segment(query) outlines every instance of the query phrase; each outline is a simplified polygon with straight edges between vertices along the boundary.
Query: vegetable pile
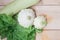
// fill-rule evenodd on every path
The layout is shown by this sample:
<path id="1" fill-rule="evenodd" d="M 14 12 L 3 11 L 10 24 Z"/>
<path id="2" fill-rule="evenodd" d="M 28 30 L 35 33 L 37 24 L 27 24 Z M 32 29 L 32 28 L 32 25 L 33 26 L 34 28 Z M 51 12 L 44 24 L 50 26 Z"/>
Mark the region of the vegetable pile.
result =
<path id="1" fill-rule="evenodd" d="M 5 7 L 0 11 L 0 33 L 1 39 L 7 38 L 7 40 L 35 40 L 36 32 L 42 32 L 44 27 L 46 26 L 47 22 L 46 23 L 46 18 L 43 16 L 37 16 L 36 18 L 35 13 L 32 9 L 27 9 L 27 7 L 29 7 L 37 3 L 38 2 L 40 1 L 38 0 L 16 0 L 12 3 L 11 3 Z M 19 11 L 20 11 L 20 12 L 19 13 Z"/>
<path id="2" fill-rule="evenodd" d="M 7 40 L 34 40 L 35 38 L 35 31 L 36 31 L 34 27 L 32 26 L 28 28 L 25 28 L 18 24 L 16 20 L 15 20 L 10 16 L 4 15 L 6 14 L 1 14 L 0 17 L 0 34 L 2 39 L 6 37 L 7 37 Z"/>

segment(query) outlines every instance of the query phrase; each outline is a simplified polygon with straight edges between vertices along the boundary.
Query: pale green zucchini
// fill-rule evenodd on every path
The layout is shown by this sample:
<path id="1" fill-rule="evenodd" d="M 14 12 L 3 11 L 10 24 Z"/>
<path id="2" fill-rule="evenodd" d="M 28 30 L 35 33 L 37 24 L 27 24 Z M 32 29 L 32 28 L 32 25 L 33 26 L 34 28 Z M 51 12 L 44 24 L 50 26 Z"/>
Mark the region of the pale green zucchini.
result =
<path id="1" fill-rule="evenodd" d="M 20 11 L 21 10 L 25 8 L 27 8 L 33 5 L 34 5 L 40 1 L 38 0 L 15 0 L 15 1 L 9 4 L 3 8 L 0 12 L 0 14 L 3 14 L 4 13 L 8 15 L 13 15 Z"/>

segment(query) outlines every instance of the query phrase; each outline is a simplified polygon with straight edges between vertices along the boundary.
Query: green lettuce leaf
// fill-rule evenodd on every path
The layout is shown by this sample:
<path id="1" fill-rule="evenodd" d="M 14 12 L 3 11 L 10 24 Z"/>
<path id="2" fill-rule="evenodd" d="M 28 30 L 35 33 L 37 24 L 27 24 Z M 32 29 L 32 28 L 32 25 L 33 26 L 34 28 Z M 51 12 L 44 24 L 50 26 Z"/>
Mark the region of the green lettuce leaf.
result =
<path id="1" fill-rule="evenodd" d="M 33 26 L 33 25 L 28 28 L 25 28 L 18 24 L 20 23 L 16 22 L 18 21 L 16 20 L 11 16 L 6 15 L 4 14 L 0 14 L 0 35 L 2 39 L 6 37 L 7 39 L 8 40 L 35 40 L 36 32 L 37 29 Z M 40 31 L 41 31 L 41 30 L 40 29 Z"/>

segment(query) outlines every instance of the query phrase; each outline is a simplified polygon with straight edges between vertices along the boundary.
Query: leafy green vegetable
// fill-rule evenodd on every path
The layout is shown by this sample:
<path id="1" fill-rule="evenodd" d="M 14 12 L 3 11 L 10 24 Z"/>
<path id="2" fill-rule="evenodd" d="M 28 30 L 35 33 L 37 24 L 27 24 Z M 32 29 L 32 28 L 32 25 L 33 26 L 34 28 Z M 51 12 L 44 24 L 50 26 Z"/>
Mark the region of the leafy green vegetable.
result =
<path id="1" fill-rule="evenodd" d="M 10 32 L 12 28 L 16 23 L 15 19 L 14 21 L 13 18 L 10 16 L 8 16 L 4 14 L 1 14 L 0 17 L 0 34 L 2 37 L 2 38 L 6 37 L 9 32 Z"/>
<path id="2" fill-rule="evenodd" d="M 27 28 L 29 29 L 24 28 L 17 23 L 16 20 L 15 20 L 10 16 L 4 15 L 6 14 L 1 14 L 0 17 L 0 36 L 1 34 L 2 38 L 7 37 L 8 40 L 28 40 L 26 39 L 30 36 L 28 36 L 30 33 L 30 32 L 34 32 L 35 28 L 34 30 L 33 28 L 35 27 Z M 32 34 L 33 33 L 31 33 L 31 34 Z M 34 34 L 35 34 L 36 33 L 34 33 Z"/>
<path id="3" fill-rule="evenodd" d="M 33 26 L 28 27 L 30 28 L 25 28 L 18 24 L 17 19 L 16 21 L 13 17 L 9 16 L 5 15 L 7 14 L 0 14 L 0 34 L 2 38 L 2 39 L 6 37 L 7 37 L 7 40 L 35 40 L 36 32 L 36 28 Z M 41 30 L 40 29 L 40 31 L 41 31 Z"/>
<path id="4" fill-rule="evenodd" d="M 32 27 L 27 29 L 22 27 L 23 26 L 17 25 L 16 26 L 14 30 L 14 32 L 10 33 L 13 35 L 8 36 L 8 40 L 35 40 L 35 32 L 36 32 L 34 27 L 30 26 Z"/>

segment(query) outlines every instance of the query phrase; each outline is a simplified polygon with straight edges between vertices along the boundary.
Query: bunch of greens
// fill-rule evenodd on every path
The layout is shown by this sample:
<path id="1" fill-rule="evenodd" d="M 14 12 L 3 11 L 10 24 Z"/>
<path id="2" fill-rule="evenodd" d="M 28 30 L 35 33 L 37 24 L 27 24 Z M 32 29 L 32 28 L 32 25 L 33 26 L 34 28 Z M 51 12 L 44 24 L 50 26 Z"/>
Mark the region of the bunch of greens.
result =
<path id="1" fill-rule="evenodd" d="M 18 20 L 14 20 L 16 19 L 12 17 L 13 15 L 17 13 L 22 9 L 28 8 L 29 7 L 39 2 L 39 0 L 15 0 L 15 1 L 11 3 L 6 6 L 1 10 L 0 11 L 0 35 L 2 40 L 3 38 L 7 37 L 7 40 L 35 40 L 36 32 L 37 29 L 32 25 L 31 27 L 27 28 L 25 28 L 20 25 L 19 24 L 17 21 Z M 38 30 L 41 31 L 43 30 Z M 9 17 L 9 15 L 10 15 L 10 16 Z"/>
<path id="2" fill-rule="evenodd" d="M 7 36 L 8 34 L 9 36 L 9 32 L 12 32 L 14 27 L 15 24 L 16 26 L 16 21 L 10 16 L 8 16 L 4 14 L 0 14 L 0 34 L 2 37 L 3 38 Z"/>
<path id="3" fill-rule="evenodd" d="M 0 14 L 0 35 L 2 39 L 6 37 L 7 37 L 7 40 L 35 40 L 36 32 L 36 28 L 34 26 L 28 27 L 30 28 L 25 28 L 18 24 L 17 19 L 16 21 L 13 17 L 9 16 L 5 15 L 7 14 Z M 41 31 L 41 30 L 40 29 L 40 31 Z"/>

